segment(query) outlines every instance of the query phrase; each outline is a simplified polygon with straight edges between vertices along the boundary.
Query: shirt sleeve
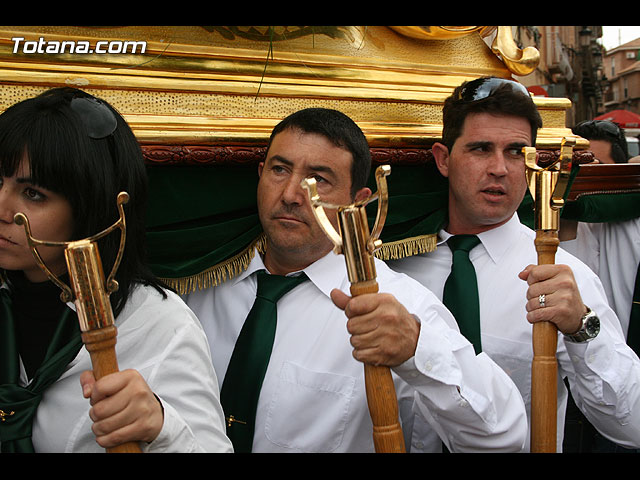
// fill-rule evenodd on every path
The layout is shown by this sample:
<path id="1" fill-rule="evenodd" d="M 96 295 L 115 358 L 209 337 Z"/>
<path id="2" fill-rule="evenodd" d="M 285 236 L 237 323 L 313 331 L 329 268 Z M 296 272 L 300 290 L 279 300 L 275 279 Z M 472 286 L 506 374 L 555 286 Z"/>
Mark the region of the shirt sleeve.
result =
<path id="1" fill-rule="evenodd" d="M 164 410 L 164 421 L 162 430 L 156 439 L 144 447 L 144 451 L 161 453 L 168 452 L 184 453 L 191 452 L 232 452 L 231 441 L 226 437 L 223 411 L 219 399 L 219 389 L 216 375 L 213 369 L 207 340 L 195 316 L 186 306 L 180 305 L 181 308 L 171 309 L 169 314 L 176 325 L 172 331 L 167 332 L 171 338 L 164 348 L 148 376 L 147 381 L 153 391 L 160 400 Z M 186 321 L 178 322 L 175 318 L 179 315 L 186 316 Z"/>
<path id="2" fill-rule="evenodd" d="M 393 370 L 415 390 L 414 401 L 414 413 L 423 418 L 438 434 L 446 447 L 453 452 L 518 452 L 523 449 L 528 433 L 527 417 L 523 400 L 516 386 L 504 371 L 483 352 L 476 356 L 472 345 L 453 327 L 442 319 L 455 320 L 444 306 L 435 304 L 427 310 L 416 313 L 421 321 L 421 330 L 415 356 Z M 419 437 L 419 429 L 413 428 L 412 451 L 416 450 L 422 443 Z"/>
<path id="3" fill-rule="evenodd" d="M 568 378 L 572 395 L 577 405 L 597 430 L 612 441 L 628 448 L 640 448 L 640 360 L 626 342 L 616 315 L 607 303 L 604 292 L 596 278 L 587 281 L 581 281 L 579 287 L 584 301 L 600 318 L 600 331 L 597 337 L 590 342 L 578 344 L 564 341 L 560 335 L 558 358 L 562 375 Z"/>

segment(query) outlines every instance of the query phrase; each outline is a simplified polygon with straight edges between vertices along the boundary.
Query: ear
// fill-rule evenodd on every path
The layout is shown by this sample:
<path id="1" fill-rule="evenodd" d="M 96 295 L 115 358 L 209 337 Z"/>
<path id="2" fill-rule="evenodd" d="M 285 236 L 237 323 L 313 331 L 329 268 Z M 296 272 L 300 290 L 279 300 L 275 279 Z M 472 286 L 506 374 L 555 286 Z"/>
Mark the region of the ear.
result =
<path id="1" fill-rule="evenodd" d="M 437 167 L 440 172 L 444 177 L 448 177 L 449 150 L 444 144 L 438 143 L 434 143 L 432 147 L 432 151 Z"/>
<path id="2" fill-rule="evenodd" d="M 372 193 L 370 188 L 366 187 L 364 187 L 359 190 L 356 193 L 354 198 L 354 202 L 358 202 L 362 200 L 364 200 L 370 197 Z"/>
<path id="3" fill-rule="evenodd" d="M 264 162 L 259 162 L 258 167 L 258 175 L 259 177 L 263 174 L 262 173 L 264 166 Z"/>

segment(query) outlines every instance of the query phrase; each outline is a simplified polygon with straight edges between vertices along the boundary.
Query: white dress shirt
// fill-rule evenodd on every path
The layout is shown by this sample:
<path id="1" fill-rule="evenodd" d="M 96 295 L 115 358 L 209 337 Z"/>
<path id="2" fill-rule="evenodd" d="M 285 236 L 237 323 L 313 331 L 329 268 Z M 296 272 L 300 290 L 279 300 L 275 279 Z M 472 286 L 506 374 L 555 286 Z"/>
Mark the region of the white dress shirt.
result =
<path id="1" fill-rule="evenodd" d="M 231 452 L 231 441 L 226 437 L 223 414 L 219 401 L 219 392 L 216 377 L 212 367 L 208 345 L 200 324 L 192 313 L 175 293 L 167 292 L 168 298 L 164 301 L 159 293 L 151 287 L 137 286 L 115 323 L 118 329 L 116 352 L 119 370 L 132 369 L 139 371 L 162 403 L 164 411 L 164 423 L 159 436 L 150 444 L 140 444 L 144 452 Z M 81 372 L 91 369 L 91 360 L 87 349 L 83 347 L 58 380 L 47 389 L 38 408 L 33 427 L 33 443 L 36 452 L 105 452 L 98 444 L 91 430 L 92 422 L 89 416 L 90 403 L 83 396 L 79 379 Z M 26 378 L 23 367 L 21 374 L 23 382 Z"/>
<path id="2" fill-rule="evenodd" d="M 592 424 L 611 440 L 624 446 L 635 447 L 640 446 L 640 361 L 626 344 L 618 319 L 608 304 L 601 282 L 587 266 L 559 247 L 555 263 L 569 265 L 572 269 L 583 300 L 600 318 L 601 331 L 593 341 L 581 344 L 565 342 L 559 332 L 557 354 L 558 362 L 557 451 L 561 451 L 567 393 L 562 377 L 568 377 L 575 400 Z M 469 253 L 477 274 L 480 304 L 482 349 L 511 376 L 523 396 L 529 416 L 531 399 L 532 326 L 526 319 L 526 282 L 518 278 L 518 273 L 530 264 L 538 264 L 534 243 L 535 232 L 520 223 L 515 214 L 506 224 L 478 235 L 482 242 Z M 437 250 L 433 252 L 390 262 L 391 268 L 409 275 L 430 289 L 440 298 L 451 268 L 452 254 L 445 242 L 450 235 L 442 230 Z"/>
<path id="3" fill-rule="evenodd" d="M 571 241 L 562 242 L 561 246 L 584 262 L 598 275 L 601 280 L 611 306 L 619 318 L 626 339 L 628 329 L 633 295 L 636 277 L 640 260 L 640 217 L 629 221 L 600 223 L 589 223 L 579 222 L 576 239 Z"/>
<path id="4" fill-rule="evenodd" d="M 282 297 L 278 304 L 277 328 L 273 350 L 259 398 L 253 447 L 253 452 L 373 452 L 372 424 L 367 405 L 362 364 L 353 358 L 344 312 L 336 307 L 330 298 L 331 289 L 338 288 L 347 293 L 349 288 L 344 257 L 331 252 L 304 270 L 309 279 Z M 507 375 L 486 355 L 475 356 L 472 346 L 459 332 L 452 316 L 432 293 L 408 277 L 392 271 L 382 262 L 376 260 L 377 278 L 381 292 L 391 293 L 421 320 L 421 329 L 416 355 L 393 371 L 405 443 L 408 451 L 419 452 L 442 451 L 442 441 L 452 451 L 519 451 L 525 440 L 527 427 L 523 401 Z M 221 384 L 242 325 L 254 301 L 257 287 L 255 271 L 266 268 L 257 252 L 247 270 L 219 286 L 190 294 L 186 300 L 203 324 L 211 346 L 213 362 Z"/>

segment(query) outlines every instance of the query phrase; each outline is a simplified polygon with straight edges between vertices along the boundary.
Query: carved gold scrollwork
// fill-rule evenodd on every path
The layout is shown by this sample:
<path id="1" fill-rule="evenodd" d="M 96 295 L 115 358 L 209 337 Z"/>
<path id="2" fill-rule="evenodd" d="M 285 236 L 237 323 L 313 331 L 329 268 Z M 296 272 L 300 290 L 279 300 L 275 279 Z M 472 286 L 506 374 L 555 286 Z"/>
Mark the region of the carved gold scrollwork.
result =
<path id="1" fill-rule="evenodd" d="M 499 26 L 496 36 L 492 44 L 491 49 L 495 54 L 500 56 L 507 67 L 513 73 L 520 76 L 527 75 L 534 71 L 538 66 L 540 59 L 540 52 L 535 48 L 530 46 L 523 49 L 519 49 L 513 38 L 512 31 L 510 26 Z"/>
<path id="2" fill-rule="evenodd" d="M 445 40 L 455 38 L 477 32 L 484 37 L 490 34 L 495 30 L 496 26 L 389 26 L 396 32 L 408 37 L 423 40 L 427 39 L 432 40 Z"/>
<path id="3" fill-rule="evenodd" d="M 535 48 L 530 46 L 523 49 L 519 48 L 513 38 L 511 26 L 390 26 L 394 31 L 408 37 L 423 40 L 445 40 L 452 39 L 476 32 L 483 37 L 487 37 L 497 29 L 496 36 L 493 41 L 491 47 L 492 52 L 501 58 L 506 67 L 513 73 L 520 76 L 528 75 L 538 66 L 540 59 L 539 51 Z"/>

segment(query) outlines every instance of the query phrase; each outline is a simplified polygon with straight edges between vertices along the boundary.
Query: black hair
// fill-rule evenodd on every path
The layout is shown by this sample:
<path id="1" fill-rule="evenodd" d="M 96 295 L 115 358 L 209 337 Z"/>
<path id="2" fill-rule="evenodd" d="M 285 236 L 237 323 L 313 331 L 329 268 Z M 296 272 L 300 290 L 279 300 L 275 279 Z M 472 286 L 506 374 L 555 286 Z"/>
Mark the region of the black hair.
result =
<path id="1" fill-rule="evenodd" d="M 369 178 L 371 167 L 371 155 L 369 146 L 365 136 L 360 128 L 353 120 L 343 113 L 336 110 L 321 108 L 308 108 L 296 112 L 286 117 L 273 129 L 269 142 L 269 148 L 274 137 L 279 133 L 287 129 L 298 129 L 304 132 L 322 135 L 337 146 L 351 152 L 353 159 L 351 170 L 351 195 L 354 196 L 358 190 L 366 186 Z"/>
<path id="2" fill-rule="evenodd" d="M 600 140 L 609 142 L 611 145 L 611 155 L 615 163 L 627 163 L 629 158 L 628 147 L 625 136 L 624 129 L 614 122 L 603 120 L 590 120 L 579 123 L 571 129 L 573 133 L 588 140 Z"/>
<path id="3" fill-rule="evenodd" d="M 463 91 L 470 82 L 465 82 L 454 90 L 453 94 L 445 100 L 443 108 L 443 126 L 442 143 L 451 151 L 456 140 L 461 134 L 465 119 L 469 114 L 482 113 L 508 115 L 525 118 L 531 125 L 532 145 L 536 144 L 537 130 L 542 127 L 542 119 L 531 97 L 511 87 L 508 82 L 492 91 L 490 95 L 479 100 L 471 101 L 460 100 Z M 491 79 L 497 77 L 484 77 L 481 79 Z"/>
<path id="4" fill-rule="evenodd" d="M 13 177 L 24 157 L 29 159 L 31 180 L 37 185 L 61 195 L 68 200 L 72 208 L 74 225 L 73 240 L 87 238 L 114 224 L 119 218 L 116 199 L 119 192 L 126 191 L 131 199 L 124 206 L 126 221 L 126 241 L 124 255 L 115 277 L 120 288 L 110 296 L 114 314 L 118 315 L 124 306 L 135 282 L 152 285 L 164 294 L 162 284 L 151 272 L 146 263 L 145 230 L 147 191 L 147 176 L 141 149 L 132 131 L 120 114 L 108 103 L 76 88 L 64 87 L 49 90 L 37 96 L 15 104 L 0 115 L 0 176 Z M 114 130 L 102 138 L 97 138 L 90 128 L 91 119 L 72 106 L 73 99 L 88 99 L 112 121 Z M 116 258 L 120 240 L 120 229 L 97 241 L 106 276 L 110 272 Z"/>

